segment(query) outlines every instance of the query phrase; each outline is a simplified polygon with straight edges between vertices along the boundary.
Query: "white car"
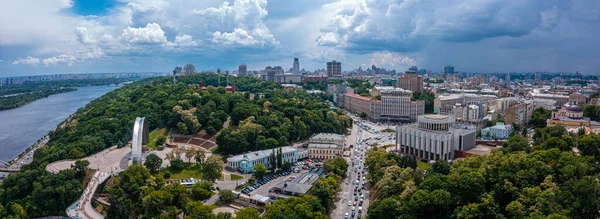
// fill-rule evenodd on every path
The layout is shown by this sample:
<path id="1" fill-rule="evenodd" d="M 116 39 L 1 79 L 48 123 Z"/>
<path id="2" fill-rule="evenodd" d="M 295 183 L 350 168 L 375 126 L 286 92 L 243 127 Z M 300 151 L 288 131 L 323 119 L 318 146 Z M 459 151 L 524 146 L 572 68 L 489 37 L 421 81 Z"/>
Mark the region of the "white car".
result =
<path id="1" fill-rule="evenodd" d="M 348 218 L 349 217 L 349 213 L 347 211 L 345 214 L 345 218 Z"/>
<path id="2" fill-rule="evenodd" d="M 349 203 L 348 206 L 351 206 L 352 205 L 352 201 L 347 202 Z"/>
<path id="3" fill-rule="evenodd" d="M 352 210 L 353 211 L 355 211 L 355 207 L 353 205 Z"/>

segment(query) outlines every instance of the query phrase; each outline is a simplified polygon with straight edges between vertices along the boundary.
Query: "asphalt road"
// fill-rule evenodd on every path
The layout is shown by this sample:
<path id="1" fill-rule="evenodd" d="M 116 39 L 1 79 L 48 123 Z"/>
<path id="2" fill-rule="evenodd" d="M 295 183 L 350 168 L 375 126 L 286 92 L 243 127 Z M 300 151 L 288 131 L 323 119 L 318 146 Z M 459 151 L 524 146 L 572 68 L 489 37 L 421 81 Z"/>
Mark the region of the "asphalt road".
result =
<path id="1" fill-rule="evenodd" d="M 369 191 L 363 188 L 363 183 L 365 183 L 363 177 L 365 173 L 361 173 L 364 169 L 364 164 L 365 152 L 368 146 L 365 144 L 358 143 L 363 139 L 372 134 L 360 128 L 356 125 L 353 125 L 352 133 L 348 137 L 346 140 L 349 144 L 354 144 L 354 147 L 351 152 L 351 156 L 344 158 L 349 162 L 349 167 L 347 172 L 347 176 L 341 185 L 340 191 L 338 193 L 338 197 L 334 204 L 334 209 L 331 213 L 330 218 L 345 218 L 347 212 L 348 214 L 348 218 L 366 218 L 370 195 Z M 361 213 L 359 213 L 359 207 L 363 207 Z M 361 198 L 364 202 L 360 205 Z M 357 192 L 354 192 L 355 187 Z M 354 216 L 351 215 L 354 211 Z M 354 167 L 352 164 L 354 161 Z"/>

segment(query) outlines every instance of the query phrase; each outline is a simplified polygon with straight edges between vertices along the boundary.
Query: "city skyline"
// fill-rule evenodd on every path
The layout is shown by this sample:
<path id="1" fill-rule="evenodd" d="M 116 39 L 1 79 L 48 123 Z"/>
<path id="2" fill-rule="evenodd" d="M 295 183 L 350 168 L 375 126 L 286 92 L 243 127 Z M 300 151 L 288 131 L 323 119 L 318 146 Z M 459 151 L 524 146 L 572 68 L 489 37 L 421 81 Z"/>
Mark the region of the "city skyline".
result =
<path id="1" fill-rule="evenodd" d="M 42 2 L 24 1 L 0 2 L 0 77 L 65 73 L 170 71 L 175 66 L 193 63 L 198 71 L 216 68 L 235 70 L 244 62 L 249 70 L 259 70 L 269 66 L 293 67 L 290 62 L 296 57 L 301 61 L 300 69 L 312 70 L 324 68 L 327 61 L 336 60 L 343 63 L 343 71 L 373 66 L 403 71 L 414 65 L 436 72 L 443 72 L 446 65 L 454 65 L 457 72 L 576 72 L 597 75 L 600 44 L 595 42 L 600 21 L 597 15 L 600 5 L 597 1 L 498 1 L 474 2 L 461 0 L 423 2 L 382 0 L 378 1 L 358 0 L 322 1 L 312 0 L 297 2 L 258 0 L 204 1 L 127 0 L 89 1 L 51 0 Z M 32 12 L 26 17 L 17 15 L 22 11 Z M 16 16 L 20 22 L 13 22 Z"/>

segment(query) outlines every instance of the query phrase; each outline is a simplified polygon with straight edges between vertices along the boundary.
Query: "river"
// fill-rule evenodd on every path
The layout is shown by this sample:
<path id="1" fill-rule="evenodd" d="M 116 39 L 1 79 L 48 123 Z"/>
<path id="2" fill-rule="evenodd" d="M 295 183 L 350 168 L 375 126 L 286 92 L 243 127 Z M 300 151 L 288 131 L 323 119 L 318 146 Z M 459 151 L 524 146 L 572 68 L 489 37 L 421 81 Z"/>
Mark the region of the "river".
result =
<path id="1" fill-rule="evenodd" d="M 7 162 L 15 158 L 22 152 L 35 143 L 72 114 L 93 100 L 121 86 L 109 85 L 111 86 L 102 86 L 80 87 L 75 91 L 52 95 L 46 98 L 40 99 L 21 107 L 15 109 L 0 111 L 0 161 Z"/>

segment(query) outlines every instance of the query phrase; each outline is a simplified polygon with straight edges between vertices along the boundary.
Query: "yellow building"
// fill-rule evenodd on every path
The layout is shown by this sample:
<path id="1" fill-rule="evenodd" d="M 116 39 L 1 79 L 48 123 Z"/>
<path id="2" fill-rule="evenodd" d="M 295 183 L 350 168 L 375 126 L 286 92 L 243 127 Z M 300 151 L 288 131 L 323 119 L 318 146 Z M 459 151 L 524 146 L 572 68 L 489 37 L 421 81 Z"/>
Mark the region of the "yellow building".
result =
<path id="1" fill-rule="evenodd" d="M 556 107 L 553 109 L 551 118 L 547 120 L 547 126 L 561 125 L 568 129 L 571 128 L 587 127 L 590 128 L 600 128 L 600 122 L 593 121 L 588 117 L 583 117 L 583 112 L 582 108 L 575 104 L 571 104 L 573 105 L 568 105 L 561 108 Z"/>

